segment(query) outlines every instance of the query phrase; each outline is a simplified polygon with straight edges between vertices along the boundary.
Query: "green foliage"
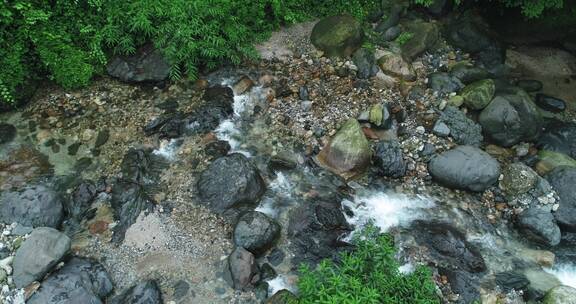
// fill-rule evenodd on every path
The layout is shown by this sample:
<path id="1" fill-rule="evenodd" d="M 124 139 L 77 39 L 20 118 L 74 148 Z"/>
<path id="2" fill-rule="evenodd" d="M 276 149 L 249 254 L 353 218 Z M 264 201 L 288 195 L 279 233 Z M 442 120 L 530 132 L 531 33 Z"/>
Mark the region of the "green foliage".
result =
<path id="1" fill-rule="evenodd" d="M 346 12 L 361 18 L 376 8 L 379 2 L 375 0 L 270 0 L 241 1 L 231 0 L 123 0 L 5 0 L 0 3 L 0 98 L 4 101 L 13 101 L 14 94 L 27 79 L 48 77 L 65 88 L 76 88 L 87 84 L 93 75 L 102 72 L 109 53 L 130 54 L 146 42 L 151 42 L 160 49 L 172 65 L 171 78 L 179 78 L 186 74 L 193 79 L 201 68 L 212 68 L 227 63 L 237 64 L 247 58 L 253 58 L 257 55 L 252 45 L 264 38 L 278 26 L 321 16 Z"/>
<path id="2" fill-rule="evenodd" d="M 564 0 L 497 0 L 506 7 L 519 8 L 525 16 L 529 18 L 534 18 L 539 17 L 547 10 L 554 9 L 558 9 L 563 8 Z M 429 6 L 433 4 L 435 0 L 414 0 L 415 3 L 420 5 Z M 463 0 L 455 0 L 455 4 L 460 4 Z M 487 0 L 474 0 L 477 2 L 485 1 Z"/>
<path id="3" fill-rule="evenodd" d="M 432 275 L 428 267 L 420 266 L 412 273 L 405 275 L 400 273 L 398 269 L 399 265 L 395 258 L 395 251 L 393 239 L 390 235 L 380 235 L 374 227 L 368 227 L 356 241 L 358 246 L 354 252 L 342 254 L 339 264 L 327 260 L 320 263 L 317 268 L 313 270 L 306 266 L 301 266 L 301 275 L 299 280 L 300 304 L 359 303 L 366 304 L 375 303 L 400 303 L 425 304 L 440 303 L 439 299 L 436 294 L 436 287 L 432 279 Z"/>
<path id="4" fill-rule="evenodd" d="M 413 38 L 414 34 L 410 32 L 402 32 L 395 40 L 395 42 L 399 44 L 400 46 L 408 42 L 409 40 Z"/>

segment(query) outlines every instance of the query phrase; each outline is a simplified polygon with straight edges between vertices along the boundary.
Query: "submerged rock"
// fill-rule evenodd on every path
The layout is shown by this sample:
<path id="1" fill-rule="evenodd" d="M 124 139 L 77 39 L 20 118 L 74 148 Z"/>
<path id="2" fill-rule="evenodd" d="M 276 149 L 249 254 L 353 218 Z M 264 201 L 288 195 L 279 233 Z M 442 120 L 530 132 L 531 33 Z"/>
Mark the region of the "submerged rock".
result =
<path id="1" fill-rule="evenodd" d="M 479 121 L 485 133 L 498 144 L 508 148 L 522 141 L 532 141 L 538 138 L 541 132 L 541 116 L 536 106 L 531 99 L 529 95 L 523 91 L 517 94 L 497 96 L 481 113 L 479 117 Z"/>
<path id="2" fill-rule="evenodd" d="M 558 113 L 562 112 L 566 110 L 566 103 L 564 100 L 543 94 L 538 93 L 540 94 L 537 94 L 535 99 L 536 101 L 536 105 L 542 109 L 551 112 Z"/>
<path id="3" fill-rule="evenodd" d="M 272 219 L 266 215 L 260 212 L 252 211 L 241 216 L 234 229 L 234 242 L 236 246 L 245 248 L 246 249 L 257 256 L 262 254 L 273 245 L 280 235 L 280 226 Z"/>
<path id="4" fill-rule="evenodd" d="M 236 247 L 234 251 L 230 255 L 228 259 L 228 265 L 232 277 L 233 287 L 237 290 L 246 290 L 252 288 L 260 279 L 259 269 L 257 263 L 253 254 L 241 247 Z"/>
<path id="5" fill-rule="evenodd" d="M 380 175 L 392 177 L 396 178 L 403 177 L 406 172 L 406 163 L 403 157 L 402 149 L 397 141 L 381 141 L 376 144 L 373 159 L 374 162 Z"/>
<path id="6" fill-rule="evenodd" d="M 364 171 L 370 165 L 371 153 L 369 143 L 364 134 L 358 122 L 354 119 L 350 119 L 342 126 L 328 144 L 323 149 L 317 157 L 318 162 L 332 171 L 346 178 L 356 175 Z"/>
<path id="7" fill-rule="evenodd" d="M 551 212 L 543 209 L 533 207 L 524 211 L 519 215 L 517 223 L 518 228 L 523 232 L 526 237 L 536 242 L 549 246 L 557 246 L 560 242 L 561 234 L 560 230 Z"/>
<path id="8" fill-rule="evenodd" d="M 558 286 L 551 289 L 546 295 L 543 300 L 543 304 L 576 304 L 576 289 L 568 286 Z"/>
<path id="9" fill-rule="evenodd" d="M 106 302 L 109 304 L 128 304 L 126 303 L 135 304 L 161 304 L 163 303 L 160 291 L 156 282 L 151 280 L 148 280 L 131 287 L 127 290 L 123 292 L 119 295 L 112 298 L 112 299 Z"/>
<path id="10" fill-rule="evenodd" d="M 15 256 L 13 265 L 14 269 L 13 279 L 17 288 L 23 288 L 35 281 L 39 280 L 59 262 L 70 249 L 71 241 L 69 237 L 55 229 L 46 227 L 41 227 L 35 229 L 17 251 Z"/>
<path id="11" fill-rule="evenodd" d="M 470 84 L 463 89 L 460 94 L 464 99 L 464 104 L 469 108 L 473 110 L 482 110 L 491 102 L 495 92 L 495 82 L 491 79 L 484 79 Z"/>
<path id="12" fill-rule="evenodd" d="M 430 173 L 434 179 L 445 186 L 460 189 L 475 191 L 483 191 L 490 186 L 496 183 L 500 174 L 500 166 L 498 162 L 487 153 L 477 148 L 470 146 L 460 146 L 436 156 L 430 162 L 428 168 Z"/>
<path id="13" fill-rule="evenodd" d="M 15 137 L 16 135 L 16 129 L 13 125 L 6 123 L 0 123 L 0 145 L 3 144 L 11 142 Z"/>
<path id="14" fill-rule="evenodd" d="M 60 269 L 43 281 L 40 289 L 33 293 L 27 303 L 30 304 L 69 304 L 73 303 L 98 304 L 104 303 L 104 298 L 112 291 L 113 287 L 110 277 L 102 265 L 98 263 L 85 259 L 79 258 L 73 258 Z"/>
<path id="15" fill-rule="evenodd" d="M 265 184 L 257 168 L 242 154 L 234 153 L 229 155 L 219 158 L 212 162 L 205 171 L 201 173 L 197 186 L 198 192 L 200 197 L 209 207 L 217 212 L 222 213 L 228 209 L 243 204 L 256 204 L 259 200 L 265 190 Z"/>
<path id="16" fill-rule="evenodd" d="M 439 121 L 444 123 L 448 127 L 449 131 L 448 133 L 452 136 L 457 143 L 462 145 L 479 146 L 483 142 L 482 128 L 476 123 L 470 119 L 461 111 L 457 107 L 447 106 L 440 116 Z"/>
<path id="17" fill-rule="evenodd" d="M 8 223 L 16 222 L 22 225 L 30 227 L 59 227 L 63 219 L 63 209 L 61 197 L 57 192 L 47 186 L 41 184 L 28 186 L 20 190 L 3 192 L 0 197 L 0 217 L 3 222 Z"/>
<path id="18" fill-rule="evenodd" d="M 541 149 L 556 152 L 562 153 L 576 159 L 576 124 L 572 123 L 558 123 L 550 126 L 538 140 L 538 145 Z"/>
<path id="19" fill-rule="evenodd" d="M 546 177 L 560 198 L 559 202 L 560 206 L 554 215 L 561 228 L 569 231 L 576 232 L 576 191 L 574 191 L 574 187 L 576 184 L 576 168 L 568 167 L 558 167 L 548 174 Z"/>
<path id="20" fill-rule="evenodd" d="M 349 15 L 338 15 L 325 18 L 319 21 L 314 27 L 311 34 L 311 41 L 314 46 L 325 53 L 327 56 L 348 57 L 361 47 L 363 41 L 364 35 L 361 24 L 353 17 Z"/>
<path id="21" fill-rule="evenodd" d="M 156 82 L 165 80 L 169 76 L 170 70 L 170 65 L 165 59 L 159 50 L 150 45 L 146 45 L 137 50 L 134 55 L 126 56 L 116 56 L 111 59 L 107 66 L 107 71 L 110 76 L 114 77 L 126 82 Z"/>

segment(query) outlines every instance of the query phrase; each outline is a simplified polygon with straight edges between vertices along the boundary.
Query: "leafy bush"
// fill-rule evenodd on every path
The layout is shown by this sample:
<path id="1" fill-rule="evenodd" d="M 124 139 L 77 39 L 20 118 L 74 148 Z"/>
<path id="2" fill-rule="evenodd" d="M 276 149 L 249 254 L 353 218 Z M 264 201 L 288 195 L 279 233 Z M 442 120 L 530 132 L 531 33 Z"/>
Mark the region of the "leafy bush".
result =
<path id="1" fill-rule="evenodd" d="M 502 4 L 507 7 L 512 7 L 521 9 L 522 13 L 527 17 L 531 18 L 535 18 L 541 16 L 544 11 L 551 9 L 558 9 L 563 7 L 564 0 L 498 0 Z M 429 6 L 433 4 L 435 0 L 414 0 L 416 4 L 424 5 L 425 6 Z M 455 0 L 455 3 L 458 4 L 467 0 Z M 482 2 L 482 0 L 474 0 L 478 1 Z M 485 0 L 483 0 L 483 2 L 488 2 Z"/>
<path id="2" fill-rule="evenodd" d="M 411 39 L 413 38 L 414 34 L 410 32 L 402 32 L 394 41 L 400 45 L 402 45 L 406 43 Z"/>
<path id="3" fill-rule="evenodd" d="M 374 9 L 380 3 L 375 0 L 269 0 L 247 1 L 223 0 L 172 0 L 168 1 L 148 0 L 5 0 L 0 3 L 0 100 L 12 101 L 16 89 L 28 79 L 46 77 L 67 88 L 76 88 L 87 84 L 93 75 L 102 71 L 108 57 L 111 53 L 130 54 L 146 42 L 151 42 L 162 51 L 173 66 L 172 77 L 178 78 L 186 74 L 194 78 L 201 67 L 211 68 L 226 63 L 237 63 L 246 58 L 252 58 L 256 56 L 253 44 L 267 36 L 271 30 L 281 25 L 326 15 L 347 12 L 361 18 Z"/>
<path id="4" fill-rule="evenodd" d="M 303 304 L 320 303 L 360 303 L 364 304 L 377 303 L 400 303 L 425 304 L 440 303 L 432 277 L 431 271 L 427 267 L 421 266 L 417 267 L 413 273 L 404 275 L 399 272 L 399 265 L 395 258 L 395 250 L 392 237 L 388 235 L 379 235 L 374 227 L 368 227 L 362 234 L 362 238 L 357 240 L 357 249 L 351 253 L 342 254 L 341 259 L 337 264 L 328 260 L 321 262 L 316 269 L 312 270 L 306 266 L 301 266 L 301 274 L 298 285 L 300 292 L 299 302 Z"/>

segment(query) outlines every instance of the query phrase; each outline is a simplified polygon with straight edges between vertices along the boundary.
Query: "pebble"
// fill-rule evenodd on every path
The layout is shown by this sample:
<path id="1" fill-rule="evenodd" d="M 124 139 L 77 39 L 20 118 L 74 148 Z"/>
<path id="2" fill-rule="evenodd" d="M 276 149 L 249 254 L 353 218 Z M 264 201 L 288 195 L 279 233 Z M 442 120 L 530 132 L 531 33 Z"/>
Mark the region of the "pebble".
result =
<path id="1" fill-rule="evenodd" d="M 425 132 L 425 128 L 423 126 L 419 126 L 416 128 L 416 132 L 420 134 L 424 134 Z"/>

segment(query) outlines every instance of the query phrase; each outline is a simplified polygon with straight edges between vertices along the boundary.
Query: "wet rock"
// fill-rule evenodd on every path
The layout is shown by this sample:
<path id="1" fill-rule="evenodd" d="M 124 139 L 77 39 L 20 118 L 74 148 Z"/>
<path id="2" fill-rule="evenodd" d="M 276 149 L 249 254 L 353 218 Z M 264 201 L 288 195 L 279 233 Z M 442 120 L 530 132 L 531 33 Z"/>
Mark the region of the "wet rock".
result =
<path id="1" fill-rule="evenodd" d="M 461 62 L 456 64 L 452 67 L 450 71 L 450 75 L 459 79 L 462 83 L 466 84 L 470 84 L 474 82 L 490 78 L 490 73 L 482 68 L 470 65 L 465 62 Z"/>
<path id="2" fill-rule="evenodd" d="M 530 282 L 527 293 L 528 297 L 533 299 L 538 300 L 542 299 L 547 292 L 553 288 L 557 286 L 561 285 L 560 281 L 552 274 L 546 272 L 540 269 L 526 269 L 523 273 Z"/>
<path id="3" fill-rule="evenodd" d="M 101 147 L 103 145 L 108 141 L 110 134 L 109 130 L 101 130 L 97 135 L 94 147 L 97 148 Z"/>
<path id="4" fill-rule="evenodd" d="M 545 132 L 538 140 L 538 146 L 542 149 L 565 154 L 573 158 L 576 158 L 576 124 L 570 123 L 562 123 L 558 124 L 555 124 L 549 127 Z"/>
<path id="5" fill-rule="evenodd" d="M 268 168 L 273 171 L 290 170 L 297 168 L 298 164 L 297 158 L 293 154 L 289 153 L 282 152 L 270 158 L 268 165 Z"/>
<path id="6" fill-rule="evenodd" d="M 468 53 L 470 53 L 488 69 L 492 69 L 501 65 L 505 60 L 505 49 L 491 31 L 489 26 L 477 17 L 468 13 L 462 15 L 457 18 L 452 19 L 446 27 L 445 34 L 446 38 L 450 44 Z"/>
<path id="7" fill-rule="evenodd" d="M 90 181 L 83 181 L 74 189 L 69 199 L 64 201 L 64 209 L 67 217 L 63 224 L 63 230 L 67 233 L 72 233 L 81 228 L 80 224 L 83 220 L 91 217 L 95 211 L 95 209 L 91 209 L 91 205 L 96 198 L 98 194 L 104 190 L 94 183 Z"/>
<path id="8" fill-rule="evenodd" d="M 357 72 L 357 77 L 361 79 L 367 79 L 371 77 L 375 76 L 378 71 L 375 60 L 373 52 L 365 48 L 361 48 L 354 53 L 352 58 L 354 63 L 358 69 Z"/>
<path id="9" fill-rule="evenodd" d="M 353 176 L 364 171 L 370 165 L 371 152 L 369 143 L 364 134 L 359 123 L 354 119 L 350 119 L 342 126 L 331 140 L 327 146 L 325 146 L 317 157 L 318 162 L 335 173 L 339 174 L 346 178 Z"/>
<path id="10" fill-rule="evenodd" d="M 338 15 L 325 18 L 319 21 L 314 27 L 311 34 L 311 41 L 314 46 L 325 53 L 328 57 L 348 57 L 361 47 L 364 35 L 361 24 L 353 17 L 349 15 Z"/>
<path id="11" fill-rule="evenodd" d="M 454 269 L 454 268 L 471 273 L 478 273 L 486 270 L 486 266 L 483 258 L 478 249 L 468 242 L 465 236 L 462 232 L 447 224 L 435 222 L 415 221 L 410 229 L 415 232 L 414 237 L 419 244 L 428 248 L 428 253 L 432 259 L 436 262 L 436 264 L 442 267 Z"/>
<path id="12" fill-rule="evenodd" d="M 201 199 L 211 208 L 216 211 L 221 213 L 232 207 L 244 204 L 256 204 L 265 190 L 265 184 L 258 170 L 244 155 L 235 153 L 217 159 L 209 165 L 207 169 L 201 173 L 197 186 L 198 192 Z"/>
<path id="13" fill-rule="evenodd" d="M 537 94 L 535 99 L 536 101 L 536 105 L 542 109 L 551 112 L 558 113 L 562 112 L 566 110 L 566 102 L 563 100 L 547 95 L 539 93 L 540 94 Z"/>
<path id="14" fill-rule="evenodd" d="M 241 247 L 237 247 L 230 255 L 228 259 L 228 264 L 230 272 L 232 276 L 233 287 L 238 290 L 246 290 L 252 288 L 260 279 L 260 277 L 257 263 L 253 254 Z"/>
<path id="15" fill-rule="evenodd" d="M 451 93 L 460 91 L 464 86 L 464 85 L 458 78 L 451 76 L 447 73 L 439 72 L 435 72 L 428 75 L 428 86 L 434 91 L 447 94 L 447 93 Z"/>
<path id="16" fill-rule="evenodd" d="M 444 123 L 449 129 L 450 134 L 458 144 L 474 146 L 480 146 L 483 140 L 482 129 L 479 125 L 470 119 L 461 111 L 457 108 L 451 106 L 447 106 L 440 116 L 439 121 Z"/>
<path id="17" fill-rule="evenodd" d="M 550 246 L 554 246 L 559 244 L 561 236 L 560 229 L 556 223 L 553 215 L 549 211 L 533 207 L 524 211 L 519 215 L 517 223 L 518 228 L 522 231 L 525 236 L 535 242 Z"/>
<path id="18" fill-rule="evenodd" d="M 276 271 L 274 270 L 270 264 L 266 263 L 265 263 L 260 267 L 261 279 L 262 280 L 269 280 L 273 279 L 278 276 L 277 275 Z"/>
<path id="19" fill-rule="evenodd" d="M 378 60 L 378 65 L 384 73 L 393 77 L 399 78 L 405 81 L 416 81 L 416 74 L 412 67 L 412 65 L 404 60 L 404 59 L 401 55 L 390 52 L 384 52 L 382 56 Z"/>
<path id="20" fill-rule="evenodd" d="M 536 92 L 542 90 L 543 86 L 542 82 L 536 80 L 522 79 L 524 80 L 519 80 L 514 84 L 527 92 Z"/>
<path id="21" fill-rule="evenodd" d="M 43 185 L 31 185 L 20 190 L 3 192 L 0 197 L 0 216 L 2 221 L 6 223 L 16 222 L 25 226 L 34 227 L 51 227 L 58 228 L 63 218 L 63 210 L 61 197 L 53 190 L 47 186 Z"/>
<path id="22" fill-rule="evenodd" d="M 27 302 L 29 304 L 66 304 L 75 303 L 100 304 L 104 302 L 103 299 L 112 291 L 113 287 L 110 277 L 102 265 L 98 263 L 85 259 L 77 258 L 73 258 L 60 269 L 56 272 L 50 275 L 47 279 L 42 282 L 41 288 L 34 293 Z"/>
<path id="23" fill-rule="evenodd" d="M 49 270 L 59 262 L 70 249 L 71 241 L 69 237 L 55 229 L 46 227 L 42 227 L 34 229 L 31 234 L 16 252 L 13 265 L 14 269 L 13 279 L 17 288 L 22 288 L 30 284 L 35 281 L 40 280 Z"/>
<path id="24" fill-rule="evenodd" d="M 473 303 L 480 298 L 479 288 L 478 288 L 480 281 L 477 275 L 469 272 L 456 269 L 456 270 L 445 268 L 439 269 L 439 274 L 446 277 L 450 285 L 451 289 L 454 293 L 458 294 L 458 298 L 456 303 L 463 304 Z"/>
<path id="25" fill-rule="evenodd" d="M 3 144 L 11 142 L 15 137 L 16 135 L 16 129 L 13 125 L 6 123 L 0 123 L 0 145 Z"/>
<path id="26" fill-rule="evenodd" d="M 568 286 L 558 286 L 551 289 L 546 295 L 543 300 L 543 304 L 576 304 L 576 289 Z"/>
<path id="27" fill-rule="evenodd" d="M 276 248 L 271 251 L 272 252 L 268 255 L 267 260 L 274 266 L 276 266 L 280 265 L 283 261 L 285 257 L 285 253 L 280 249 Z"/>
<path id="28" fill-rule="evenodd" d="M 504 192 L 508 197 L 515 197 L 522 194 L 526 193 L 535 187 L 538 181 L 539 177 L 537 173 L 529 167 L 522 163 L 513 163 L 505 168 L 503 171 L 503 178 L 500 183 L 500 186 Z"/>
<path id="29" fill-rule="evenodd" d="M 440 183 L 448 187 L 476 191 L 483 191 L 497 181 L 500 174 L 500 166 L 498 162 L 487 153 L 477 148 L 470 146 L 460 146 L 436 156 L 430 162 L 428 168 L 431 175 Z"/>
<path id="30" fill-rule="evenodd" d="M 107 66 L 107 71 L 110 76 L 114 77 L 126 82 L 157 82 L 165 80 L 169 76 L 170 70 L 170 66 L 158 49 L 156 49 L 151 45 L 146 45 L 137 50 L 135 54 L 130 56 L 116 56 L 111 59 Z"/>
<path id="31" fill-rule="evenodd" d="M 406 163 L 403 157 L 403 153 L 401 148 L 397 141 L 381 141 L 376 144 L 373 159 L 374 162 L 380 175 L 392 177 L 396 178 L 403 177 L 406 172 Z"/>
<path id="32" fill-rule="evenodd" d="M 233 86 L 232 91 L 233 89 L 234 94 L 238 95 L 242 95 L 248 91 L 254 86 L 254 82 L 247 76 L 242 76 Z"/>
<path id="33" fill-rule="evenodd" d="M 432 131 L 434 134 L 440 137 L 446 137 L 450 134 L 450 130 L 449 128 L 443 121 L 439 120 L 435 123 L 435 124 Z"/>
<path id="34" fill-rule="evenodd" d="M 565 166 L 566 167 L 576 167 L 576 160 L 564 154 L 545 150 L 541 150 L 538 154 L 539 161 L 537 163 L 535 168 L 542 175 L 546 174 L 550 172 L 556 168 Z"/>
<path id="35" fill-rule="evenodd" d="M 481 113 L 479 117 L 479 121 L 486 135 L 498 144 L 505 147 L 509 147 L 522 141 L 532 141 L 538 138 L 541 132 L 541 116 L 536 106 L 525 92 L 513 95 L 504 95 L 495 97 L 492 101 Z"/>
<path id="36" fill-rule="evenodd" d="M 464 104 L 469 108 L 475 110 L 482 110 L 491 102 L 495 92 L 495 85 L 493 80 L 489 79 L 484 79 L 470 84 L 463 89 L 460 94 L 464 99 Z"/>
<path id="37" fill-rule="evenodd" d="M 298 299 L 293 293 L 285 289 L 282 289 L 274 294 L 273 296 L 267 299 L 265 303 L 268 304 L 288 304 L 297 303 Z"/>
<path id="38" fill-rule="evenodd" d="M 574 185 L 576 185 L 576 168 L 568 167 L 558 167 L 548 174 L 546 178 L 557 193 L 560 199 L 560 206 L 554 215 L 560 227 L 568 231 L 576 232 L 576 191 L 574 191 Z"/>
<path id="39" fill-rule="evenodd" d="M 127 303 L 134 304 L 161 304 L 163 303 L 160 291 L 155 281 L 150 280 L 143 282 L 131 287 L 127 290 L 123 292 L 119 295 L 112 298 L 112 299 L 106 302 L 109 304 L 123 304 Z"/>
<path id="40" fill-rule="evenodd" d="M 409 32 L 413 34 L 411 39 L 410 39 L 405 43 L 401 45 L 402 56 L 409 62 L 411 62 L 426 51 L 434 47 L 440 36 L 439 30 L 437 24 L 421 21 L 414 21 L 403 24 L 404 28 Z"/>
<path id="41" fill-rule="evenodd" d="M 271 218 L 260 212 L 253 211 L 246 213 L 240 217 L 234 229 L 234 242 L 236 246 L 244 248 L 257 256 L 262 254 L 271 247 L 280 235 L 280 226 Z"/>
<path id="42" fill-rule="evenodd" d="M 526 289 L 530 283 L 524 274 L 516 272 L 503 272 L 495 275 L 495 280 L 497 285 L 501 287 L 505 292 L 508 292 L 514 290 L 518 291 L 522 290 L 526 290 Z"/>
<path id="43" fill-rule="evenodd" d="M 402 29 L 398 26 L 393 26 L 389 28 L 381 35 L 383 41 L 388 42 L 395 40 L 402 32 Z"/>
<path id="44" fill-rule="evenodd" d="M 351 227 L 346 220 L 340 204 L 341 198 L 329 197 L 331 198 L 319 198 L 309 201 L 290 211 L 289 218 L 288 235 L 291 240 L 295 256 L 292 261 L 295 264 L 306 263 L 315 264 L 326 258 L 337 257 L 338 251 L 348 245 L 341 242 L 340 238 L 351 231 Z"/>
<path id="45" fill-rule="evenodd" d="M 211 157 L 212 158 L 217 158 L 222 157 L 228 154 L 231 149 L 231 148 L 230 144 L 226 141 L 219 140 L 208 143 L 205 148 L 205 154 Z"/>

